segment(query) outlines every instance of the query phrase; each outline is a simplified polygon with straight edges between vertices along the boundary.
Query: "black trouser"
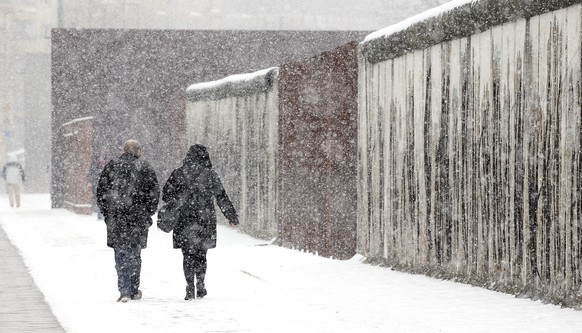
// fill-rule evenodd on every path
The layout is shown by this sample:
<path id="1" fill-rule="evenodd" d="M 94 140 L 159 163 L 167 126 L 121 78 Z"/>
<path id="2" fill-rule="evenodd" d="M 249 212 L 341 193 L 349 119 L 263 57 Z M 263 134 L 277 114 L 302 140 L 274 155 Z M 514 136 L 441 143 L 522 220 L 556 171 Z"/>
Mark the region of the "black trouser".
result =
<path id="1" fill-rule="evenodd" d="M 122 296 L 133 296 L 137 294 L 140 283 L 141 263 L 142 265 L 141 254 L 141 248 L 137 247 L 138 248 L 115 248 L 115 267 L 117 271 L 118 279 L 118 287 L 119 291 Z"/>
<path id="2" fill-rule="evenodd" d="M 193 288 L 195 282 L 198 289 L 204 289 L 204 281 L 206 272 L 207 264 L 207 250 L 203 249 L 191 250 L 182 249 L 183 257 L 183 268 L 185 277 L 188 287 Z"/>

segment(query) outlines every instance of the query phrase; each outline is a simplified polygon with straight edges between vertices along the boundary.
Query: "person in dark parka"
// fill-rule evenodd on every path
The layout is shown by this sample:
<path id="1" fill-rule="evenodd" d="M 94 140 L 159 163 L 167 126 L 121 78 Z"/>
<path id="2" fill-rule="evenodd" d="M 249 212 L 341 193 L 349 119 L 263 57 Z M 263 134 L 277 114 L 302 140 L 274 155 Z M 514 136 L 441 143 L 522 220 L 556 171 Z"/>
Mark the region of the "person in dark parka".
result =
<path id="1" fill-rule="evenodd" d="M 182 250 L 183 256 L 183 267 L 185 278 L 187 283 L 185 300 L 190 300 L 196 297 L 201 298 L 207 294 L 204 282 L 206 273 L 207 263 L 206 255 L 208 249 L 215 248 L 217 235 L 216 226 L 217 221 L 214 203 L 215 198 L 221 211 L 228 220 L 231 226 L 238 225 L 239 221 L 235 210 L 217 174 L 213 169 L 207 150 L 204 146 L 197 144 L 190 147 L 181 167 L 174 170 L 163 187 L 162 198 L 166 203 L 181 202 L 179 218 L 176 226 L 173 231 L 173 246 Z"/>
<path id="2" fill-rule="evenodd" d="M 147 247 L 148 229 L 153 223 L 151 216 L 157 211 L 159 200 L 159 185 L 155 172 L 148 162 L 141 160 L 142 148 L 137 140 L 128 140 L 124 146 L 124 153 L 118 158 L 107 163 L 100 176 L 96 193 L 98 206 L 105 219 L 107 234 L 107 246 L 113 248 L 115 253 L 115 265 L 118 277 L 118 287 L 120 295 L 117 301 L 126 302 L 131 299 L 136 300 L 141 298 L 143 294 L 139 291 L 141 267 L 141 250 Z M 131 189 L 130 202 L 120 206 L 117 198 L 112 194 L 119 181 L 119 170 L 123 167 L 129 167 L 131 171 Z"/>

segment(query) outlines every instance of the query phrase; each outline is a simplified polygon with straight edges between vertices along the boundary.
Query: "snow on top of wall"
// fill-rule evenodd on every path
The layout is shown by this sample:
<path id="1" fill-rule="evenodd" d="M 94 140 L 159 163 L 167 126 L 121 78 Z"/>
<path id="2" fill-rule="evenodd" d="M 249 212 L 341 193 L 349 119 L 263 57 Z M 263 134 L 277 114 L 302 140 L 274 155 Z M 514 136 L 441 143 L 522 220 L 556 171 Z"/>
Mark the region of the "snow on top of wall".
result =
<path id="1" fill-rule="evenodd" d="M 233 90 L 237 90 L 241 89 L 248 90 L 254 87 L 258 88 L 265 87 L 267 88 L 271 86 L 271 81 L 274 75 L 278 74 L 278 66 L 269 68 L 250 73 L 232 75 L 218 80 L 193 84 L 188 87 L 186 91 L 190 95 L 206 95 L 210 96 L 228 89 Z"/>
<path id="2" fill-rule="evenodd" d="M 424 21 L 430 18 L 437 17 L 442 14 L 450 11 L 463 5 L 473 2 L 477 2 L 480 0 L 454 0 L 439 6 L 431 9 L 392 25 L 374 32 L 365 37 L 364 42 L 370 41 L 374 39 L 387 37 L 393 34 L 404 30 L 408 28 L 414 24 Z"/>
<path id="3" fill-rule="evenodd" d="M 241 84 L 247 83 L 258 78 L 264 77 L 271 71 L 279 68 L 276 67 L 269 68 L 250 73 L 238 74 L 232 75 L 218 80 L 212 81 L 193 84 L 188 87 L 186 91 L 201 90 L 214 89 L 218 88 L 223 85 L 231 83 L 237 84 Z"/>
<path id="4" fill-rule="evenodd" d="M 545 13 L 562 9 L 573 5 L 580 4 L 582 0 L 554 0 L 550 1 L 534 0 L 455 0 L 450 2 L 368 35 L 359 45 L 360 52 L 369 63 L 376 63 L 395 58 L 414 51 L 423 49 L 452 40 L 468 37 L 485 31 L 506 23 L 541 15 Z"/>
<path id="5" fill-rule="evenodd" d="M 70 125 L 75 123 L 89 120 L 93 120 L 95 118 L 92 116 L 86 116 L 88 117 L 83 117 L 74 119 L 68 122 L 62 124 L 61 127 Z"/>

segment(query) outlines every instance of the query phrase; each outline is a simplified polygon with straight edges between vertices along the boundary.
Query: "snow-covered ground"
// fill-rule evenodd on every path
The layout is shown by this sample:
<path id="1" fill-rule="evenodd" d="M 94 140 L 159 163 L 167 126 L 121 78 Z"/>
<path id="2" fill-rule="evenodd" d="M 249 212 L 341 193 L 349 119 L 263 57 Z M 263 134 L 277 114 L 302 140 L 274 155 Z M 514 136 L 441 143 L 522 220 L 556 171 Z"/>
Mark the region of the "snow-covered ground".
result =
<path id="1" fill-rule="evenodd" d="M 114 266 L 113 251 L 105 246 L 105 226 L 94 216 L 76 215 L 61 209 L 50 209 L 49 195 L 26 195 L 21 209 L 9 209 L 6 196 L 0 196 L 0 224 L 24 258 L 26 264 L 57 318 L 68 332 L 375 332 L 582 332 L 582 311 L 566 309 L 462 284 L 402 273 L 362 263 L 359 257 L 346 261 L 334 260 L 271 245 L 226 227 L 220 227 L 218 248 L 209 251 L 207 282 L 208 296 L 202 300 L 184 301 L 185 285 L 181 268 L 181 252 L 172 249 L 171 236 L 151 227 L 149 245 L 143 252 L 142 285 L 144 299 L 123 304 L 115 302 L 118 296 Z"/>

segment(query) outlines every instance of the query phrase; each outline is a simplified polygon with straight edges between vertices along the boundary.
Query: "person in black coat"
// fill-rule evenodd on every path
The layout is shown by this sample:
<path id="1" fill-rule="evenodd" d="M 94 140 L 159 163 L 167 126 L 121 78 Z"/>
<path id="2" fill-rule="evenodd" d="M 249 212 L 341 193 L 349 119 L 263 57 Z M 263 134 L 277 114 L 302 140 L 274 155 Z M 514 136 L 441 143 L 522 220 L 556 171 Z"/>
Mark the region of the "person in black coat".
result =
<path id="1" fill-rule="evenodd" d="M 136 300 L 141 298 L 143 294 L 139 291 L 141 267 L 141 250 L 147 247 L 148 229 L 153 223 L 151 216 L 157 211 L 159 200 L 159 185 L 155 172 L 148 162 L 140 159 L 142 152 L 141 146 L 137 140 L 128 140 L 124 146 L 124 153 L 118 158 L 107 163 L 100 175 L 97 190 L 97 204 L 104 217 L 107 231 L 107 246 L 113 248 L 115 253 L 115 265 L 118 277 L 118 287 L 120 295 L 117 301 L 126 302 L 131 299 Z M 115 195 L 120 182 L 120 170 L 130 170 L 130 194 L 123 200 Z"/>
<path id="2" fill-rule="evenodd" d="M 207 263 L 206 257 L 208 249 L 215 248 L 217 236 L 216 225 L 217 221 L 214 203 L 215 198 L 221 211 L 228 220 L 231 226 L 238 225 L 239 221 L 235 210 L 217 174 L 213 169 L 207 150 L 204 146 L 197 144 L 190 147 L 181 167 L 174 169 L 163 188 L 162 198 L 166 203 L 179 202 L 180 212 L 177 224 L 173 231 L 173 246 L 182 250 L 183 256 L 183 267 L 185 278 L 187 283 L 185 300 L 190 300 L 196 297 L 201 298 L 207 294 L 204 282 L 206 273 Z"/>

